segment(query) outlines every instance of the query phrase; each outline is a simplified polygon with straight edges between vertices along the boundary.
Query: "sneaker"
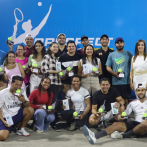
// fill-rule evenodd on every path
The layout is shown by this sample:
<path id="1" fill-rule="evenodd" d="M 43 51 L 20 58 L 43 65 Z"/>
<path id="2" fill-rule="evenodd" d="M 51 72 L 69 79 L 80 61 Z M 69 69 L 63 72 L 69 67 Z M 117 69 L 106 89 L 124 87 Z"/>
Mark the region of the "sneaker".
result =
<path id="1" fill-rule="evenodd" d="M 61 132 L 62 130 L 62 129 L 59 123 L 56 123 L 55 127 L 54 125 L 53 128 L 54 130 L 58 132 Z"/>
<path id="2" fill-rule="evenodd" d="M 83 128 L 83 132 L 85 136 L 86 136 L 88 140 L 91 144 L 95 144 L 96 140 L 95 135 L 93 132 L 88 129 L 86 125 L 84 125 Z"/>
<path id="3" fill-rule="evenodd" d="M 29 136 L 31 135 L 27 132 L 26 132 L 24 128 L 19 129 L 21 130 L 17 130 L 16 134 L 19 135 L 28 137 Z"/>
<path id="4" fill-rule="evenodd" d="M 75 130 L 76 126 L 75 128 L 75 123 L 72 123 L 70 127 L 69 126 L 69 131 L 71 131 Z"/>
<path id="5" fill-rule="evenodd" d="M 114 131 L 111 135 L 111 138 L 115 139 L 119 138 L 117 137 L 120 133 L 120 135 L 124 133 L 124 132 L 115 131 L 115 133 Z"/>
<path id="6" fill-rule="evenodd" d="M 34 126 L 33 125 L 33 129 L 35 132 L 42 133 L 45 131 L 41 130 L 40 130 Z"/>
<path id="7" fill-rule="evenodd" d="M 123 135 L 122 134 L 118 134 L 116 135 L 117 139 L 123 139 Z"/>

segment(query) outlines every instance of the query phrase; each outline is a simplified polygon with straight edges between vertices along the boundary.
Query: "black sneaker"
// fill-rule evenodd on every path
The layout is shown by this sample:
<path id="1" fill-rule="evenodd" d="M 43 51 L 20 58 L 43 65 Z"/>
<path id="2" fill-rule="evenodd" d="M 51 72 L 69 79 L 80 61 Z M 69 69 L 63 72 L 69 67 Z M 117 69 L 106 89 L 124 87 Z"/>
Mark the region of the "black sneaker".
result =
<path id="1" fill-rule="evenodd" d="M 53 129 L 58 132 L 61 132 L 62 130 L 62 129 L 59 123 L 56 123 L 54 127 L 53 125 Z"/>

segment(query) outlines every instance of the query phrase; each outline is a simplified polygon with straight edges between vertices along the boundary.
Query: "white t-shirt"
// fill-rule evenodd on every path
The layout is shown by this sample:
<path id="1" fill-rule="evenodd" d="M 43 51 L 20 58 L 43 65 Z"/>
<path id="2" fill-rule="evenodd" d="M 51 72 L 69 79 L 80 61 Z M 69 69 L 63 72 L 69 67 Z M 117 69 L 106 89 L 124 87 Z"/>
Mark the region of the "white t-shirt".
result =
<path id="1" fill-rule="evenodd" d="M 11 92 L 10 94 L 10 87 L 9 87 L 5 89 L 4 88 L 1 92 L 0 90 L 0 106 L 2 113 L 3 117 L 6 118 L 4 117 L 8 114 L 12 116 L 15 116 L 18 112 L 21 107 L 22 102 L 20 101 L 19 101 L 18 97 L 14 96 Z M 29 100 L 27 97 L 25 92 L 21 93 L 23 94 L 26 101 L 30 101 Z"/>
<path id="2" fill-rule="evenodd" d="M 81 88 L 77 91 L 76 92 L 73 88 L 69 90 L 68 91 L 66 95 L 67 100 L 68 99 L 72 99 L 70 100 L 72 101 L 76 111 L 78 109 L 80 108 L 80 111 L 85 111 L 87 105 L 86 104 L 85 98 L 86 99 L 90 97 L 89 93 L 85 88 L 81 87 L 79 87 Z"/>
<path id="3" fill-rule="evenodd" d="M 136 99 L 131 102 L 129 104 L 126 109 L 126 110 L 128 113 L 129 114 L 133 111 L 134 112 L 135 120 L 135 121 L 140 122 L 140 123 L 144 121 L 142 118 L 143 116 L 143 114 L 147 108 L 147 100 L 145 100 L 142 104 L 139 99 Z"/>

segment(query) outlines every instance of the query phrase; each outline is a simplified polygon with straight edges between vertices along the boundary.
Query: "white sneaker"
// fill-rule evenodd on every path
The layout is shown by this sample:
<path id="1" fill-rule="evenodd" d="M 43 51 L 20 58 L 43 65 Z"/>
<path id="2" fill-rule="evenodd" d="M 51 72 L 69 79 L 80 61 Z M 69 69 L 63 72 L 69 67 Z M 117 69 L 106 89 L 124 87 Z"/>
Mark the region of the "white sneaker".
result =
<path id="1" fill-rule="evenodd" d="M 124 132 L 115 131 L 115 133 L 114 131 L 111 135 L 111 138 L 116 139 L 117 139 L 119 135 L 121 135 L 121 137 Z"/>
<path id="2" fill-rule="evenodd" d="M 91 144 L 95 144 L 96 140 L 95 135 L 93 132 L 88 129 L 86 125 L 84 125 L 83 128 L 83 132 L 85 136 L 86 136 L 88 140 Z"/>
<path id="3" fill-rule="evenodd" d="M 17 130 L 16 134 L 19 135 L 28 137 L 26 136 L 30 136 L 31 135 L 27 132 L 26 132 L 24 128 L 19 129 L 21 130 Z"/>
<path id="4" fill-rule="evenodd" d="M 69 129 L 69 131 L 71 131 L 75 130 L 75 123 L 72 123 Z"/>

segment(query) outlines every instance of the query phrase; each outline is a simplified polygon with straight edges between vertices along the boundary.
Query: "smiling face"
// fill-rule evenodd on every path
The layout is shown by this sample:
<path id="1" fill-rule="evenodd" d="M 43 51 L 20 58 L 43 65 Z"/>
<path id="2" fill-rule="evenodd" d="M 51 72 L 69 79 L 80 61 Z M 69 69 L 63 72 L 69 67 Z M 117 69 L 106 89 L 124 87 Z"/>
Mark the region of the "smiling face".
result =
<path id="1" fill-rule="evenodd" d="M 43 80 L 45 81 L 41 82 L 41 84 L 43 89 L 47 90 L 49 88 L 51 83 L 50 79 L 46 78 L 46 79 Z"/>
<path id="2" fill-rule="evenodd" d="M 84 38 L 81 42 L 81 44 L 84 46 L 82 47 L 86 47 L 88 45 L 89 41 L 87 38 Z"/>
<path id="3" fill-rule="evenodd" d="M 13 90 L 14 91 L 18 90 L 16 89 L 21 89 L 23 82 L 24 81 L 15 80 L 15 82 L 13 83 L 11 83 L 11 87 Z"/>
<path id="4" fill-rule="evenodd" d="M 8 55 L 8 59 L 7 57 L 8 63 L 14 63 L 15 61 L 15 54 L 11 53 L 9 54 Z"/>
<path id="5" fill-rule="evenodd" d="M 138 47 L 138 52 L 144 52 L 145 46 L 144 42 L 139 42 Z"/>
<path id="6" fill-rule="evenodd" d="M 40 43 L 36 43 L 35 46 L 35 48 L 38 53 L 42 51 L 43 47 Z"/>
<path id="7" fill-rule="evenodd" d="M 18 44 L 16 52 L 18 56 L 23 56 L 25 51 L 23 47 L 19 45 Z"/>
<path id="8" fill-rule="evenodd" d="M 137 95 L 139 99 L 141 99 L 145 98 L 146 90 L 145 88 L 137 88 L 136 91 L 136 95 Z"/>
<path id="9" fill-rule="evenodd" d="M 28 37 L 24 40 L 26 41 L 26 45 L 29 46 L 33 46 L 33 38 L 32 37 Z"/>
<path id="10" fill-rule="evenodd" d="M 101 45 L 104 47 L 108 46 L 109 40 L 107 37 L 103 37 L 100 41 Z"/>
<path id="11" fill-rule="evenodd" d="M 60 45 L 64 45 L 66 41 L 66 37 L 64 35 L 60 35 L 57 40 L 58 41 Z"/>
<path id="12" fill-rule="evenodd" d="M 92 56 L 93 52 L 93 50 L 92 46 L 87 46 L 85 52 L 86 55 L 88 56 Z"/>
<path id="13" fill-rule="evenodd" d="M 54 43 L 53 44 L 50 48 L 51 52 L 54 54 L 56 54 L 57 53 L 59 49 L 58 44 Z"/>
<path id="14" fill-rule="evenodd" d="M 81 82 L 79 78 L 78 77 L 74 77 L 72 81 L 72 84 L 74 88 L 79 89 L 80 87 Z"/>
<path id="15" fill-rule="evenodd" d="M 69 43 L 67 47 L 68 52 L 70 53 L 74 53 L 76 51 L 76 47 L 74 43 Z"/>
<path id="16" fill-rule="evenodd" d="M 117 41 L 115 45 L 117 49 L 119 51 L 123 50 L 124 46 L 124 42 L 122 41 L 118 41 L 118 43 Z"/>
<path id="17" fill-rule="evenodd" d="M 110 83 L 107 81 L 102 81 L 100 85 L 102 92 L 107 93 L 110 87 Z"/>

